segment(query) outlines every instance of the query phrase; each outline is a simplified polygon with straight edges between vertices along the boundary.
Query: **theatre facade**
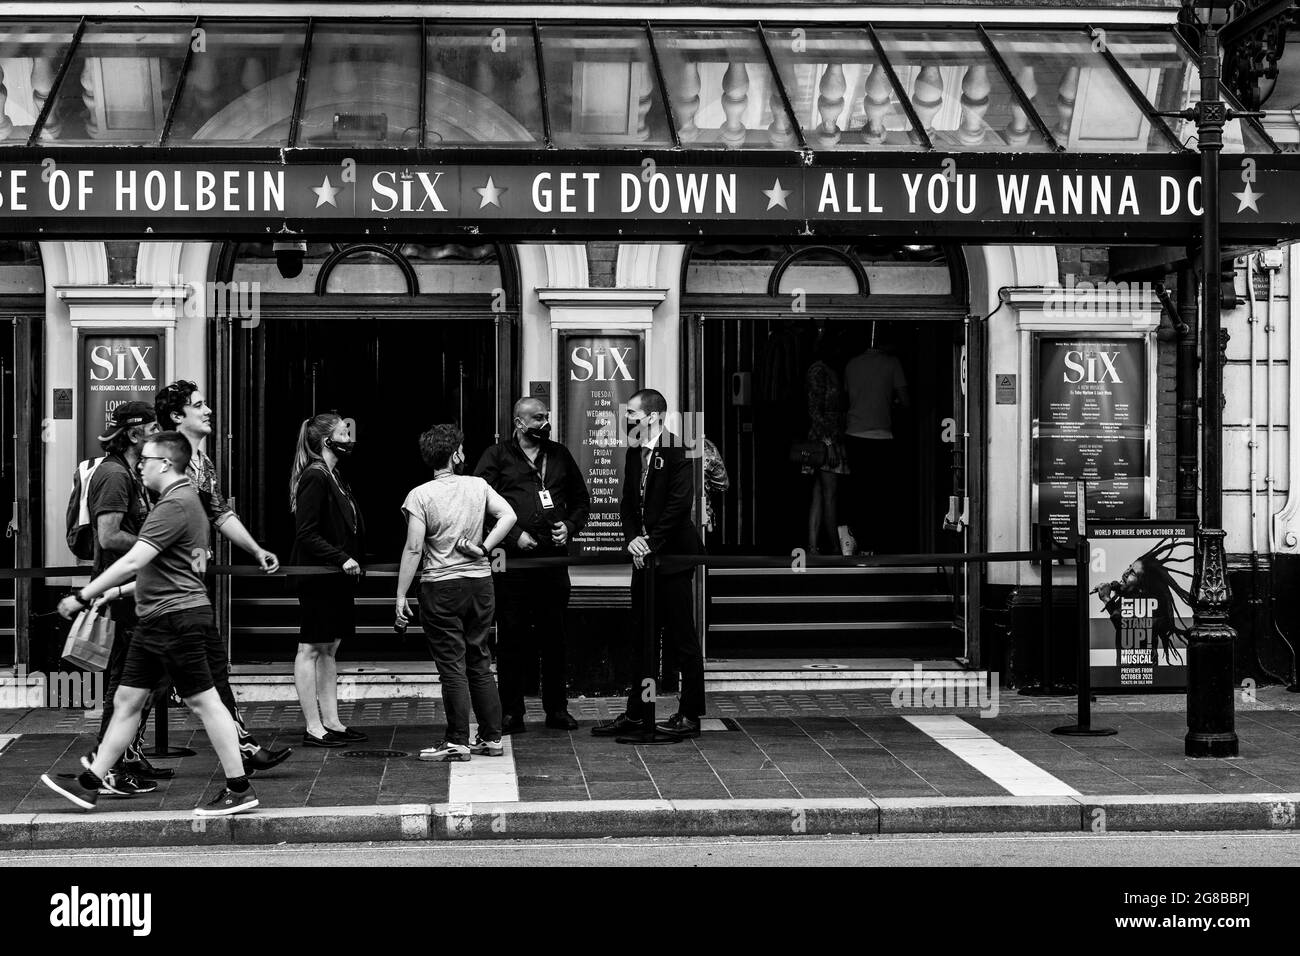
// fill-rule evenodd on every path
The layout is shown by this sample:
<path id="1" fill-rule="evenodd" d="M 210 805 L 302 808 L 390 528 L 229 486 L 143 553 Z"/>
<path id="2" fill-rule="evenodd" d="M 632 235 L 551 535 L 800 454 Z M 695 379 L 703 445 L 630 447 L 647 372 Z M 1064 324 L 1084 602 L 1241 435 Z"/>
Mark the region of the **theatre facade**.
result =
<path id="1" fill-rule="evenodd" d="M 996 671 L 1019 685 L 1040 678 L 1042 568 L 1034 562 L 789 569 L 726 558 L 807 558 L 813 480 L 790 455 L 808 433 L 809 367 L 875 348 L 898 359 L 910 401 L 894 413 L 892 453 L 864 506 L 885 553 L 919 555 L 1027 550 L 1071 524 L 1078 481 L 1086 481 L 1093 520 L 1195 519 L 1200 471 L 1198 246 L 1204 202 L 1194 122 L 1178 115 L 1201 95 L 1194 34 L 1176 3 L 948 5 L 730 7 L 291 3 L 230 5 L 58 3 L 39 19 L 0 2 L 0 314 L 12 323 L 3 343 L 3 489 L 13 503 L 6 566 L 68 568 L 64 515 L 77 462 L 96 455 L 106 413 L 175 379 L 195 380 L 216 412 L 210 447 L 236 511 L 262 545 L 286 557 L 294 536 L 286 486 L 298 423 L 320 409 L 348 417 L 361 450 L 349 471 L 369 532 L 367 564 L 395 562 L 402 542 L 399 502 L 424 476 L 415 437 L 434 421 L 460 421 L 470 462 L 509 433 L 513 401 L 528 394 L 549 402 L 556 433 L 585 468 L 594 504 L 578 553 L 603 558 L 621 551 L 619 407 L 640 386 L 662 390 L 699 467 L 697 516 L 716 562 L 696 579 L 711 687 L 866 687 L 911 664 Z M 1286 556 L 1300 551 L 1300 505 L 1293 488 L 1290 304 L 1300 196 L 1293 121 L 1269 112 L 1228 121 L 1218 190 L 1225 257 L 1224 518 L 1237 596 L 1241 676 L 1290 675 Z M 290 691 L 297 602 L 279 579 L 219 578 L 218 613 L 238 675 Z M 574 568 L 574 692 L 606 692 L 626 626 L 629 567 L 593 564 Z M 425 680 L 425 650 L 391 630 L 391 579 L 373 574 L 362 587 L 359 639 L 344 655 L 379 690 Z M 0 666 L 57 667 L 56 596 L 73 575 L 5 579 Z M 1073 566 L 1056 567 L 1060 677 L 1072 675 Z M 729 488 L 705 492 L 704 438 L 727 466 Z M 851 507 L 863 485 L 841 478 L 840 507 Z"/>

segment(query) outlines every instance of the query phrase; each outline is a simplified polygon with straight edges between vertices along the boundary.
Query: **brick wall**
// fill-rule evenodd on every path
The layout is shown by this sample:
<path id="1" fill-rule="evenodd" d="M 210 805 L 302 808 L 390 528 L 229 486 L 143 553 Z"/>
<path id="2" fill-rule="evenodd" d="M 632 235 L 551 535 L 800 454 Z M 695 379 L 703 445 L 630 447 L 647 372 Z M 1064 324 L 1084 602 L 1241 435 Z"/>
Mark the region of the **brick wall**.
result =
<path id="1" fill-rule="evenodd" d="M 109 283 L 116 285 L 131 285 L 136 283 L 136 266 L 139 247 L 139 243 L 135 241 L 109 241 L 105 243 L 108 265 Z"/>
<path id="2" fill-rule="evenodd" d="M 589 277 L 589 285 L 594 288 L 615 288 L 615 274 L 617 251 L 619 246 L 619 242 L 589 242 L 587 246 Z"/>

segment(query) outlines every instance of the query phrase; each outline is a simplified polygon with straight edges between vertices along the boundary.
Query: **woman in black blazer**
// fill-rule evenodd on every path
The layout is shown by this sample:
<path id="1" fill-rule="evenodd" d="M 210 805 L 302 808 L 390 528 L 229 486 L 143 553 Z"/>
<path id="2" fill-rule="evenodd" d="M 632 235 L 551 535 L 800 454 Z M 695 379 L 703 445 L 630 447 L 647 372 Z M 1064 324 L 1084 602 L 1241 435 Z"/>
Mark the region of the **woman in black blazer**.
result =
<path id="1" fill-rule="evenodd" d="M 334 572 L 297 576 L 297 588 L 301 611 L 301 635 L 295 663 L 295 685 L 305 720 L 303 743 L 307 746 L 336 748 L 368 737 L 344 726 L 338 717 L 336 654 L 342 640 L 356 636 L 354 588 L 362 570 L 357 559 L 363 552 L 364 527 L 362 516 L 349 487 L 337 468 L 340 461 L 351 456 L 354 444 L 346 422 L 334 413 L 323 413 L 302 422 L 290 483 L 290 503 L 295 516 L 296 533 L 290 563 L 296 565 L 324 565 Z"/>

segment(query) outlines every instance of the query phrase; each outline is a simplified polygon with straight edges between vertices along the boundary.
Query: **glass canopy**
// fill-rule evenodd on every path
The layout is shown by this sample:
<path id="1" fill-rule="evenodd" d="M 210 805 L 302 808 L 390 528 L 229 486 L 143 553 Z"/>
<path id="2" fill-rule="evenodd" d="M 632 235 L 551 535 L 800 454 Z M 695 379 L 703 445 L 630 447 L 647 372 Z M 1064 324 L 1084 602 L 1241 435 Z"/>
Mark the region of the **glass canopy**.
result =
<path id="1" fill-rule="evenodd" d="M 230 19 L 0 21 L 0 145 L 104 143 L 159 146 L 590 147 L 868 151 L 1163 153 L 1195 149 L 1195 124 L 1158 115 L 1192 106 L 1199 94 L 1199 70 L 1187 46 L 1168 30 L 1027 29 L 763 26 L 744 22 L 677 24 L 537 24 L 523 21 Z M 1254 120 L 1236 119 L 1225 128 L 1225 151 L 1275 152 L 1276 147 Z"/>

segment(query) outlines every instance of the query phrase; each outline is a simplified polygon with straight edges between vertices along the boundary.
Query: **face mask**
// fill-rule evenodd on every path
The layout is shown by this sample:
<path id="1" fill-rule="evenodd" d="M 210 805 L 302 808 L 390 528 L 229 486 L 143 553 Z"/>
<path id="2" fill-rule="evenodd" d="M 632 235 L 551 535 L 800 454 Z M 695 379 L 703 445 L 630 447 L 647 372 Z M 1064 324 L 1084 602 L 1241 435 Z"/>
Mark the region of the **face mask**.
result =
<path id="1" fill-rule="evenodd" d="M 524 429 L 522 433 L 532 441 L 540 441 L 549 438 L 551 430 L 550 422 L 539 426 L 535 426 Z"/>
<path id="2" fill-rule="evenodd" d="M 352 441 L 337 441 L 331 438 L 326 440 L 325 445 L 334 451 L 339 458 L 346 458 L 352 455 L 354 451 L 356 442 Z"/>

